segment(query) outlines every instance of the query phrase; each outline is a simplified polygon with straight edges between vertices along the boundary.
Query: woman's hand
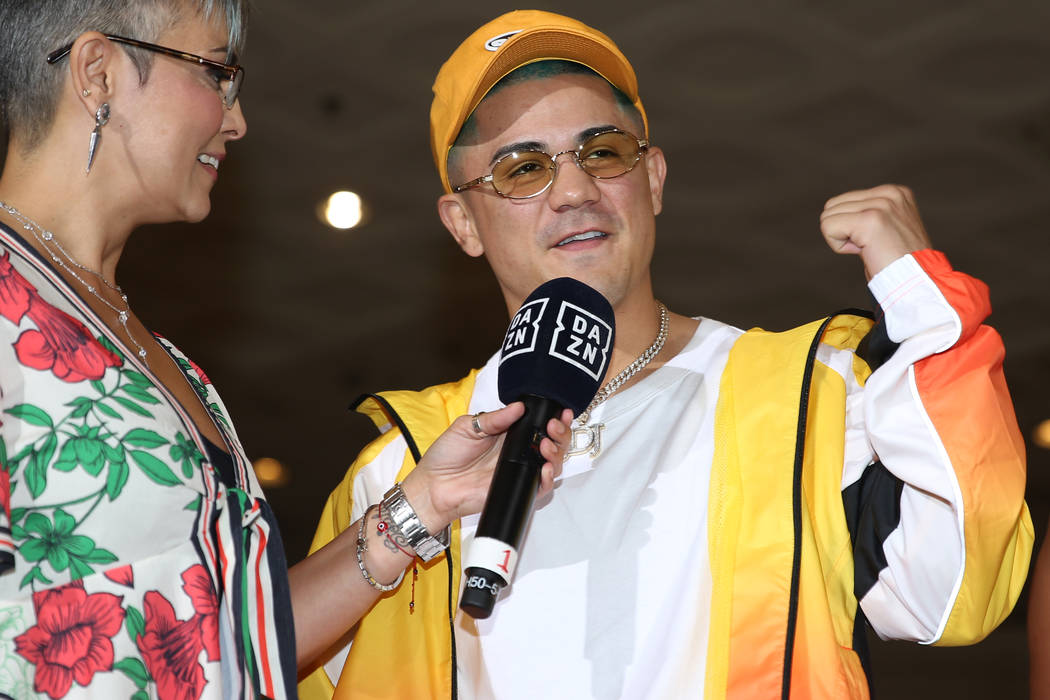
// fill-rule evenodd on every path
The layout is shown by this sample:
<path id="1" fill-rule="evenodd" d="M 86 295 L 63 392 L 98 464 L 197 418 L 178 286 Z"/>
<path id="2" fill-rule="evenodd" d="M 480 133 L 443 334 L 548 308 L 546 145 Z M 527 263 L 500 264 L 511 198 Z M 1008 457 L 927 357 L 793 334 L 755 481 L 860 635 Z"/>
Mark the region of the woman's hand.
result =
<path id="1" fill-rule="evenodd" d="M 524 414 L 524 404 L 516 402 L 496 411 L 479 414 L 477 420 L 482 432 L 474 431 L 472 415 L 460 416 L 429 448 L 418 465 L 401 483 L 407 500 L 430 533 L 438 532 L 455 519 L 481 511 L 504 439 L 504 432 Z M 560 472 L 566 449 L 570 443 L 572 411 L 565 408 L 560 418 L 551 419 L 547 425 L 547 437 L 540 443 L 540 453 L 548 461 L 542 466 L 539 496 L 553 489 L 553 480 Z"/>

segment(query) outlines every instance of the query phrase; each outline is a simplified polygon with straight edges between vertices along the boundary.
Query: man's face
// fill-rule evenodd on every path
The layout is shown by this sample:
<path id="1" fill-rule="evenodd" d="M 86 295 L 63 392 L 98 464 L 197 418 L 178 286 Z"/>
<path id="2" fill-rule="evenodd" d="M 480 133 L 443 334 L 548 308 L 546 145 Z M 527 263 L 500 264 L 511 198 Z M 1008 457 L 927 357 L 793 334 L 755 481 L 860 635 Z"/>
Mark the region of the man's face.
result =
<path id="1" fill-rule="evenodd" d="M 489 184 L 439 199 L 440 217 L 468 255 L 485 255 L 496 276 L 511 313 L 541 283 L 560 276 L 571 276 L 601 291 L 615 307 L 634 294 L 651 295 L 649 267 L 654 245 L 655 215 L 660 212 L 664 170 L 663 154 L 653 147 L 628 174 L 598 181 L 578 167 L 570 154 L 559 156 L 556 179 L 545 192 L 533 198 L 514 200 L 499 196 Z M 640 129 L 617 103 L 608 83 L 596 76 L 573 74 L 532 80 L 503 88 L 483 101 L 474 113 L 478 137 L 458 148 L 451 176 L 454 185 L 489 173 L 495 160 L 508 151 L 528 148 L 554 154 L 575 148 L 597 129 L 613 127 L 638 135 Z"/>

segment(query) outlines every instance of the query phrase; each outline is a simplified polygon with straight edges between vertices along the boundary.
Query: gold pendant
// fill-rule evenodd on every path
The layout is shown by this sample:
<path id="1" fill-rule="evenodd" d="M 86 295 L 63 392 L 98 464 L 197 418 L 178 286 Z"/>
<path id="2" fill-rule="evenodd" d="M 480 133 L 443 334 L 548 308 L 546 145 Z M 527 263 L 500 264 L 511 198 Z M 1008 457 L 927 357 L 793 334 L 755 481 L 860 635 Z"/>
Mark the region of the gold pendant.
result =
<path id="1" fill-rule="evenodd" d="M 566 457 L 570 457 L 579 455 L 586 454 L 591 458 L 597 457 L 601 452 L 601 432 L 605 427 L 603 423 L 599 423 L 592 425 L 586 425 L 582 427 L 573 428 L 571 446 L 566 453 Z"/>

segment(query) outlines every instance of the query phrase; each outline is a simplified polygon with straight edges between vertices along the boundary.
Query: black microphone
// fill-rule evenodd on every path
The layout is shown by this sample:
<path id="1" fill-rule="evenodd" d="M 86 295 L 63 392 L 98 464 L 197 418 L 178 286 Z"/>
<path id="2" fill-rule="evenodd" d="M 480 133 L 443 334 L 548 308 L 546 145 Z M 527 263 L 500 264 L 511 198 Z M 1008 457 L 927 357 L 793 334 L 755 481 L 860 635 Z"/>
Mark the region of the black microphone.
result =
<path id="1" fill-rule="evenodd" d="M 523 401 L 526 413 L 508 429 L 474 538 L 465 557 L 465 584 L 459 607 L 475 619 L 489 618 L 500 590 L 510 582 L 518 557 L 518 551 L 539 485 L 543 457 L 538 450 L 549 420 L 569 407 L 575 416 L 584 411 L 598 390 L 608 367 L 615 334 L 613 308 L 599 292 L 572 278 L 557 278 L 538 287 L 525 301 L 511 320 L 501 351 L 498 374 L 499 399 L 505 403 Z"/>

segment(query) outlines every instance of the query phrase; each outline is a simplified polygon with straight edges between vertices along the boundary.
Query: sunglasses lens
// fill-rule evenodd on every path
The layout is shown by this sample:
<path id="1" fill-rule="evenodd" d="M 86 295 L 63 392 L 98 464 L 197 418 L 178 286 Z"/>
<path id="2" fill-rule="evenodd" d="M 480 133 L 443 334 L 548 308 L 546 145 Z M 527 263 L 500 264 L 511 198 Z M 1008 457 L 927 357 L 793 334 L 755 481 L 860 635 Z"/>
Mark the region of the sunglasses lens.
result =
<path id="1" fill-rule="evenodd" d="M 508 154 L 498 161 L 492 171 L 494 188 L 503 196 L 513 198 L 524 198 L 533 196 L 544 190 L 552 180 L 553 170 L 553 163 L 547 154 L 533 151 L 525 151 Z"/>
<path id="2" fill-rule="evenodd" d="M 640 157 L 638 141 L 631 135 L 621 132 L 606 132 L 595 136 L 585 142 L 581 147 L 579 157 L 580 165 L 592 176 L 598 178 L 614 178 L 631 170 Z"/>

